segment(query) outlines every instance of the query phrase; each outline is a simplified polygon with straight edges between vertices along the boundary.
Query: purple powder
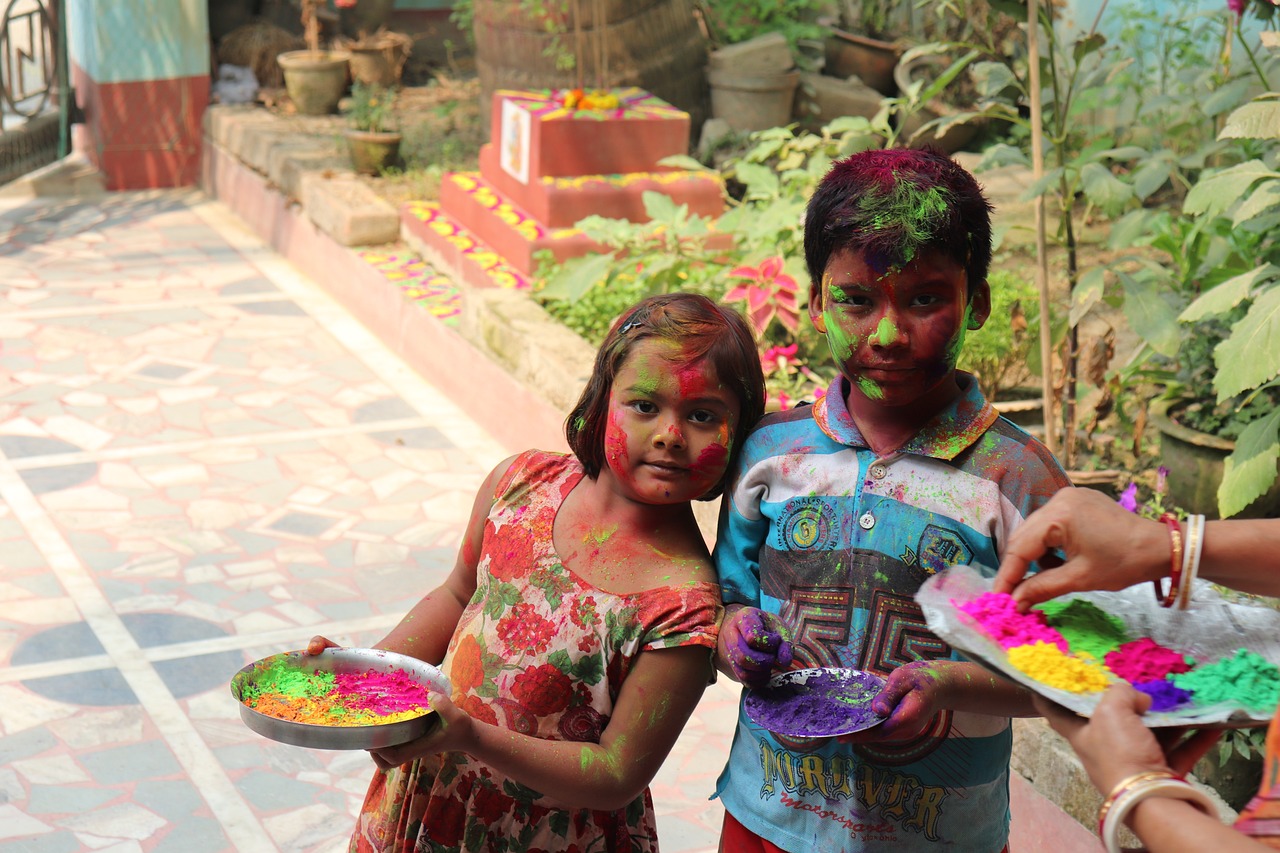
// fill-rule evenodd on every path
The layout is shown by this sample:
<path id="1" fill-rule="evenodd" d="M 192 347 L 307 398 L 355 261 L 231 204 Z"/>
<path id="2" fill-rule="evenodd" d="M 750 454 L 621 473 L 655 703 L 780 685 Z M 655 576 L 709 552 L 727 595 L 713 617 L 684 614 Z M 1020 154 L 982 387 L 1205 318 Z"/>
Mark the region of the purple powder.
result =
<path id="1" fill-rule="evenodd" d="M 763 689 L 749 692 L 745 700 L 745 709 L 749 718 L 769 731 L 783 735 L 817 737 L 848 733 L 869 727 L 885 719 L 871 710 L 870 702 L 884 686 L 884 680 L 870 673 L 816 670 L 805 677 L 797 673 L 778 679 L 779 683 Z"/>
<path id="2" fill-rule="evenodd" d="M 1172 710 L 1192 699 L 1192 692 L 1178 687 L 1164 679 L 1140 682 L 1133 685 L 1136 689 L 1151 696 L 1152 700 L 1150 711 L 1159 712 Z"/>

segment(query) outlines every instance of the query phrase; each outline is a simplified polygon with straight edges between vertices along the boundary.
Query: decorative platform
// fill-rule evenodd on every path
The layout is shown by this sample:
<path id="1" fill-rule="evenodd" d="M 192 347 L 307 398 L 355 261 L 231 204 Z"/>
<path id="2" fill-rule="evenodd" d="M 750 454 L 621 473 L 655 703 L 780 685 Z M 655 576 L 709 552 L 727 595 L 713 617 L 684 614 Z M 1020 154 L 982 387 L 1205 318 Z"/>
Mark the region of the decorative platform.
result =
<path id="1" fill-rule="evenodd" d="M 506 263 L 504 259 L 443 211 L 440 204 L 420 201 L 406 203 L 401 208 L 401 227 L 407 234 L 433 253 L 440 264 L 448 268 L 469 287 L 499 287 L 518 290 L 531 289 L 531 279 Z"/>
<path id="2" fill-rule="evenodd" d="M 445 262 L 456 252 L 463 279 L 494 283 L 492 254 L 522 278 L 533 276 L 537 252 L 548 249 L 559 262 L 604 249 L 572 225 L 591 215 L 645 222 L 644 192 L 658 191 L 689 208 L 690 213 L 715 219 L 724 209 L 722 184 L 714 172 L 663 167 L 661 160 L 688 152 L 689 115 L 639 88 L 623 88 L 589 94 L 587 101 L 609 105 L 604 109 L 573 108 L 583 93 L 562 90 L 524 91 L 500 90 L 493 95 L 492 141 L 481 149 L 480 172 L 448 173 L 441 184 L 439 210 L 411 206 L 401 217 L 412 231 L 414 219 L 428 224 L 419 237 L 441 251 Z"/>

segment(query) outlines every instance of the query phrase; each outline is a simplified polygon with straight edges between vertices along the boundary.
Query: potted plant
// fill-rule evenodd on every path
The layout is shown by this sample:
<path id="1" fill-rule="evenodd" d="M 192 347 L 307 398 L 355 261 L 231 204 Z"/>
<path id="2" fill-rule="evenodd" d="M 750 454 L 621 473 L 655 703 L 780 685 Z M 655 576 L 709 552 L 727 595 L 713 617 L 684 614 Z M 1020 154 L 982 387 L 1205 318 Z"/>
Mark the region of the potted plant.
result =
<path id="1" fill-rule="evenodd" d="M 345 136 L 355 172 L 371 175 L 380 174 L 397 162 L 402 135 L 394 126 L 394 112 L 395 90 L 386 87 L 356 81 L 352 88 L 352 96 L 346 113 L 351 125 Z"/>
<path id="2" fill-rule="evenodd" d="M 307 49 L 280 54 L 277 59 L 284 76 L 287 91 L 299 113 L 306 115 L 325 115 L 334 111 L 346 88 L 350 53 L 338 50 L 320 50 L 320 10 L 326 0 L 298 0 Z M 350 8 L 355 6 L 357 0 L 333 0 L 338 8 Z"/>
<path id="3" fill-rule="evenodd" d="M 358 37 L 353 39 L 342 38 L 335 42 L 338 47 L 350 54 L 349 64 L 353 82 L 359 82 L 386 87 L 397 86 L 400 82 L 403 69 L 412 49 L 413 40 L 406 34 L 389 31 L 381 27 L 371 33 L 361 31 Z"/>
<path id="4" fill-rule="evenodd" d="M 899 41 L 905 30 L 905 19 L 910 13 L 910 0 L 840 0 L 839 26 L 833 26 L 825 43 L 825 74 L 841 78 L 856 76 L 867 85 L 885 95 L 896 95 L 897 89 L 893 72 L 904 50 Z"/>

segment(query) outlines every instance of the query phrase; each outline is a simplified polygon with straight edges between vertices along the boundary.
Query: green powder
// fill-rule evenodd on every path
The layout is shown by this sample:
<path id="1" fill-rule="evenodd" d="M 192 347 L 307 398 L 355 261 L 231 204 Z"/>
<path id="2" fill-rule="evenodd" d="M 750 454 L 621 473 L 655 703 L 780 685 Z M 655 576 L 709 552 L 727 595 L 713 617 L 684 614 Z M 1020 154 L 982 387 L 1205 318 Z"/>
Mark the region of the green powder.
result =
<path id="1" fill-rule="evenodd" d="M 1209 705 L 1221 702 L 1232 702 L 1257 710 L 1271 712 L 1280 702 L 1280 669 L 1259 655 L 1242 648 L 1231 655 L 1211 664 L 1199 666 L 1185 673 L 1172 675 L 1168 678 L 1179 688 L 1193 691 L 1196 705 Z"/>
<path id="2" fill-rule="evenodd" d="M 242 699 L 255 699 L 264 694 L 278 693 L 290 698 L 319 697 L 327 694 L 334 688 L 335 678 L 334 673 L 324 672 L 309 673 L 299 668 L 293 660 L 287 657 L 283 657 L 274 661 L 268 666 L 253 673 L 251 680 L 242 688 Z"/>
<path id="3" fill-rule="evenodd" d="M 1060 599 L 1047 602 L 1036 607 L 1043 612 L 1049 625 L 1057 629 L 1067 641 L 1072 653 L 1078 656 L 1086 654 L 1101 663 L 1107 654 L 1128 640 L 1123 621 L 1083 599 L 1076 598 L 1065 601 Z"/>

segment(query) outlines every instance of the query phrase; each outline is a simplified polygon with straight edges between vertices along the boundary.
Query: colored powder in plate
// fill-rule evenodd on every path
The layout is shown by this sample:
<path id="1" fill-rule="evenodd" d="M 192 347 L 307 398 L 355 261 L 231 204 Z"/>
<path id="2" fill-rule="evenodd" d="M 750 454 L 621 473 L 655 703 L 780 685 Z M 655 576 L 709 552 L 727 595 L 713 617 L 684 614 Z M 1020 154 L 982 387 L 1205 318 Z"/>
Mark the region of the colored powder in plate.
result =
<path id="1" fill-rule="evenodd" d="M 1214 663 L 1202 665 L 1184 673 L 1170 676 L 1170 680 L 1178 687 L 1193 691 L 1198 705 L 1210 705 L 1222 702 L 1233 702 L 1252 709 L 1270 712 L 1280 703 L 1280 669 L 1257 654 L 1242 648 Z"/>
<path id="2" fill-rule="evenodd" d="M 883 686 L 879 681 L 862 682 L 854 678 L 845 678 L 841 673 L 819 672 L 808 676 L 804 682 L 792 681 L 749 693 L 745 699 L 750 718 L 769 731 L 796 736 L 825 736 L 858 730 L 883 719 L 871 710 L 870 703 Z"/>
<path id="3" fill-rule="evenodd" d="M 1170 675 L 1184 673 L 1191 669 L 1194 663 L 1180 653 L 1159 644 L 1148 638 L 1142 638 L 1122 645 L 1105 656 L 1106 666 L 1118 676 L 1134 684 L 1162 680 Z"/>
<path id="4" fill-rule="evenodd" d="M 252 699 L 265 694 L 277 694 L 287 697 L 295 698 L 323 696 L 334 688 L 334 674 L 325 672 L 310 673 L 294 664 L 286 656 L 274 660 L 270 665 L 254 670 L 248 683 L 242 689 L 242 699 Z"/>
<path id="5" fill-rule="evenodd" d="M 386 724 L 414 718 L 430 712 L 426 688 L 406 673 L 369 671 L 335 674 L 328 672 L 308 672 L 288 658 L 282 658 L 254 672 L 241 691 L 242 702 L 260 713 L 284 720 L 320 725 L 348 727 Z"/>
<path id="6" fill-rule="evenodd" d="M 366 671 L 362 672 L 340 673 L 336 676 L 336 690 L 344 696 L 344 704 L 353 709 L 370 710 L 378 714 L 386 715 L 408 710 L 422 711 L 428 700 L 426 687 L 405 673 L 400 671 L 388 672 Z"/>
<path id="7" fill-rule="evenodd" d="M 1032 644 L 1013 647 L 1008 650 L 1008 659 L 1010 664 L 1032 678 L 1054 688 L 1077 693 L 1091 692 L 1105 689 L 1109 684 L 1105 671 L 1097 664 L 1091 661 L 1069 656 L 1056 646 L 1045 642 L 1036 642 Z"/>
<path id="8" fill-rule="evenodd" d="M 1060 632 L 1066 640 L 1072 653 L 1078 656 L 1087 655 L 1100 662 L 1111 651 L 1128 639 L 1123 621 L 1084 599 L 1077 598 L 1068 600 L 1054 600 L 1040 605 L 1037 609 L 1045 614 L 1047 624 Z"/>
<path id="9" fill-rule="evenodd" d="M 287 698 L 277 694 L 269 694 L 245 703 L 262 714 L 284 720 L 317 725 L 341 727 L 351 727 L 388 724 L 418 717 L 425 713 L 426 709 L 407 710 L 385 715 L 369 710 L 353 709 L 323 697 L 299 697 Z"/>
<path id="10" fill-rule="evenodd" d="M 1178 687 L 1164 679 L 1134 683 L 1134 687 L 1140 691 L 1146 693 L 1152 697 L 1152 703 L 1149 710 L 1153 712 L 1160 712 L 1172 710 L 1190 701 L 1193 695 L 1190 691 Z"/>
<path id="11" fill-rule="evenodd" d="M 1013 598 L 1009 594 L 986 592 L 967 602 L 961 603 L 952 598 L 951 603 L 978 622 L 979 626 L 1003 648 L 1008 649 L 1037 642 L 1042 642 L 1056 646 L 1064 653 L 1069 650 L 1068 643 L 1061 633 L 1047 625 L 1043 612 L 1032 610 L 1025 614 L 1019 613 Z"/>

